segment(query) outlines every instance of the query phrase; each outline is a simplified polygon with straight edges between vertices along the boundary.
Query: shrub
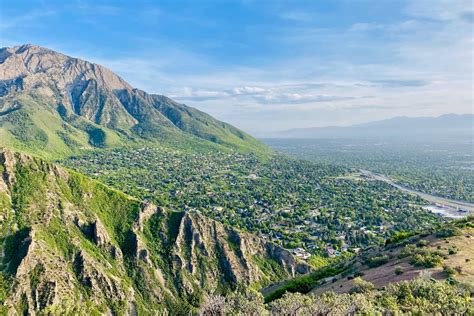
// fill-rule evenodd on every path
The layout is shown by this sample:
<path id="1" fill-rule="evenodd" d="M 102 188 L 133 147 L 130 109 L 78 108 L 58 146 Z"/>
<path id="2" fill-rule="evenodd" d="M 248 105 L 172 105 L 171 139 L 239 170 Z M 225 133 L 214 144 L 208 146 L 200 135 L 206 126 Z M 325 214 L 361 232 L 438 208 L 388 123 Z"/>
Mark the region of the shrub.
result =
<path id="1" fill-rule="evenodd" d="M 452 226 L 446 226 L 442 228 L 436 233 L 437 238 L 438 237 L 444 237 L 442 238 L 448 237 L 457 236 L 461 234 L 461 230 L 459 228 Z"/>
<path id="2" fill-rule="evenodd" d="M 456 274 L 456 271 L 451 267 L 446 265 L 442 267 L 444 272 L 447 276 L 448 277 L 450 277 Z"/>
<path id="3" fill-rule="evenodd" d="M 366 281 L 359 277 L 358 277 L 353 280 L 353 286 L 351 290 L 349 291 L 352 293 L 366 293 L 371 291 L 375 288 L 374 287 L 373 283 Z"/>
<path id="4" fill-rule="evenodd" d="M 418 251 L 419 251 L 416 247 L 415 245 L 411 244 L 406 246 L 405 246 L 403 250 L 401 252 L 399 256 L 399 258 L 404 258 L 412 255 Z"/>
<path id="5" fill-rule="evenodd" d="M 395 268 L 395 273 L 396 275 L 400 275 L 403 274 L 403 270 L 402 268 L 398 266 L 398 267 Z"/>
<path id="6" fill-rule="evenodd" d="M 344 269 L 339 267 L 328 267 L 317 270 L 316 272 L 307 275 L 301 276 L 288 281 L 282 286 L 270 293 L 265 297 L 265 303 L 270 302 L 283 296 L 287 292 L 295 293 L 297 292 L 305 294 L 312 290 L 322 280 L 329 277 L 334 276 L 344 271 Z"/>
<path id="7" fill-rule="evenodd" d="M 411 237 L 415 235 L 415 232 L 411 232 L 401 231 L 403 232 L 398 232 L 386 240 L 386 245 L 395 244 L 407 239 L 407 238 Z"/>
<path id="8" fill-rule="evenodd" d="M 423 240 L 419 240 L 416 245 L 419 247 L 423 247 L 428 245 L 429 243 L 429 241 L 425 239 L 421 239 Z"/>
<path id="9" fill-rule="evenodd" d="M 416 266 L 422 266 L 420 267 L 430 268 L 435 267 L 441 264 L 443 260 L 442 257 L 436 254 L 430 253 L 420 253 L 414 255 L 411 260 L 410 263 Z"/>
<path id="10" fill-rule="evenodd" d="M 377 267 L 389 262 L 389 257 L 386 255 L 381 255 L 383 256 L 378 256 L 370 257 L 366 260 L 366 264 L 370 267 Z"/>
<path id="11" fill-rule="evenodd" d="M 455 247 L 451 247 L 448 249 L 448 253 L 449 255 L 453 255 L 457 253 L 458 251 L 459 250 Z"/>

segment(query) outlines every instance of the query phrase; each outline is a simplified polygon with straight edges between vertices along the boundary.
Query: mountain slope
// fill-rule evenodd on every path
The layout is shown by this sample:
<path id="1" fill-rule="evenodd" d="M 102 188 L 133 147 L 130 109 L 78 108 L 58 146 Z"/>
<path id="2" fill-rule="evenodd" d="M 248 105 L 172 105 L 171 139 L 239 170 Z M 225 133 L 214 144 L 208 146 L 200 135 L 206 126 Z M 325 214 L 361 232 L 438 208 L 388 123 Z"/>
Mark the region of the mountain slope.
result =
<path id="1" fill-rule="evenodd" d="M 459 115 L 453 114 L 448 114 L 437 117 L 416 117 L 412 118 L 406 117 L 398 117 L 390 119 L 345 127 L 299 128 L 280 132 L 274 135 L 275 137 L 292 138 L 314 138 L 319 139 L 323 138 L 334 139 L 340 138 L 351 139 L 363 138 L 382 139 L 399 139 L 403 140 L 424 139 L 448 139 L 457 138 L 470 139 L 474 131 L 474 115 L 470 114 Z"/>
<path id="2" fill-rule="evenodd" d="M 197 146 L 212 146 L 209 142 L 242 151 L 269 152 L 265 146 L 250 136 L 230 125 L 219 121 L 204 113 L 160 95 L 153 95 L 133 88 L 121 78 L 106 68 L 80 59 L 70 57 L 45 48 L 32 45 L 25 45 L 9 48 L 1 48 L 0 54 L 0 144 L 22 149 L 26 149 L 44 155 L 67 155 L 82 149 L 98 147 L 110 147 L 141 143 L 191 143 Z"/>
<path id="3" fill-rule="evenodd" d="M 91 314 L 95 313 L 142 314 L 155 314 L 168 310 L 185 313 L 198 307 L 203 297 L 210 293 L 225 293 L 238 287 L 258 287 L 285 278 L 309 271 L 309 266 L 296 260 L 289 252 L 273 244 L 213 221 L 196 212 L 171 212 L 146 202 L 142 202 L 71 171 L 66 170 L 38 159 L 6 150 L 0 150 L 0 179 L 1 251 L 1 281 L 12 279 L 10 287 L 0 297 L 5 298 L 5 308 L 15 313 Z"/>
<path id="4" fill-rule="evenodd" d="M 286 292 L 297 292 L 321 295 L 327 292 L 344 293 L 363 292 L 370 289 L 383 290 L 396 283 L 413 280 L 422 275 L 429 276 L 429 278 L 455 284 L 462 282 L 468 288 L 474 286 L 474 267 L 471 262 L 474 258 L 474 217 L 467 217 L 421 233 L 411 232 L 401 232 L 388 239 L 384 247 L 375 247 L 365 251 L 348 261 L 321 269 L 307 276 L 300 276 L 294 279 L 277 283 L 262 290 L 268 302 L 279 298 Z"/>

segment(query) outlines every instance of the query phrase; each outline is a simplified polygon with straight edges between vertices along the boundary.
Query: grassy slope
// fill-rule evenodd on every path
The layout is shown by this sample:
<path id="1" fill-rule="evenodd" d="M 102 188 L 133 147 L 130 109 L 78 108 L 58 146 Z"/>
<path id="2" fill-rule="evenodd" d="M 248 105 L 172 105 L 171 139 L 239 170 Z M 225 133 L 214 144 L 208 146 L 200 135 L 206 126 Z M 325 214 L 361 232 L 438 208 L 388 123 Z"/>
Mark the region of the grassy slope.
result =
<path id="1" fill-rule="evenodd" d="M 85 131 L 61 119 L 58 113 L 51 109 L 49 105 L 37 99 L 24 95 L 17 100 L 22 104 L 22 108 L 0 117 L 0 146 L 3 146 L 50 159 L 55 159 L 69 156 L 82 150 L 93 148 L 90 143 L 90 137 Z M 104 145 L 108 147 L 119 146 L 122 142 L 121 138 L 113 131 L 106 128 L 100 127 L 104 132 L 106 136 Z M 92 123 L 86 123 L 92 125 Z"/>
<path id="2" fill-rule="evenodd" d="M 70 113 L 66 114 L 60 114 L 54 105 L 54 100 L 25 93 L 21 93 L 3 102 L 22 105 L 20 109 L 0 115 L 0 145 L 50 159 L 61 159 L 78 153 L 85 150 L 126 146 L 159 146 L 195 150 L 219 150 L 224 151 L 233 150 L 243 152 L 253 152 L 265 157 L 270 153 L 270 149 L 252 137 L 225 123 L 220 122 L 200 111 L 182 105 L 168 115 L 179 128 L 159 125 L 141 124 L 138 129 L 132 128 L 134 132 L 125 130 L 121 132 L 104 127 Z M 94 139 L 96 131 L 99 140 Z"/>
<path id="3" fill-rule="evenodd" d="M 349 293 L 354 286 L 353 278 L 361 275 L 363 280 L 373 283 L 376 289 L 381 289 L 392 283 L 413 279 L 419 276 L 423 271 L 431 274 L 434 279 L 441 280 L 446 280 L 449 276 L 444 270 L 448 267 L 459 270 L 455 276 L 457 280 L 474 285 L 474 267 L 472 263 L 474 259 L 474 218 L 467 219 L 458 221 L 441 228 L 439 232 L 425 232 L 413 235 L 407 234 L 404 238 L 381 249 L 372 249 L 347 262 L 328 267 L 324 267 L 309 275 L 281 282 L 262 290 L 267 302 L 280 298 L 286 292 L 314 293 L 319 294 L 329 291 L 340 293 Z M 423 249 L 427 253 L 441 253 L 441 262 L 434 267 L 421 266 L 413 263 L 413 255 L 404 255 L 403 252 L 406 245 L 414 245 L 416 249 Z M 454 227 L 456 232 L 453 236 L 443 237 L 442 233 L 448 231 L 447 235 L 451 235 L 450 227 Z"/>

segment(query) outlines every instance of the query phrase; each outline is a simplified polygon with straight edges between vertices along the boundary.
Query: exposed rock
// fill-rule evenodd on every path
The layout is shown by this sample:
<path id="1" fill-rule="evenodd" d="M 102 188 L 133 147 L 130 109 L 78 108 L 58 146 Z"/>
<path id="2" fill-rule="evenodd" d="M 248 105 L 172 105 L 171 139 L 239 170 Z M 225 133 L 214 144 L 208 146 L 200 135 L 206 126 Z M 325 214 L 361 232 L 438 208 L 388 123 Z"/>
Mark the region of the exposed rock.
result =
<path id="1" fill-rule="evenodd" d="M 73 263 L 74 270 L 78 278 L 83 285 L 91 289 L 90 293 L 92 293 L 94 301 L 98 303 L 104 301 L 101 298 L 112 300 L 124 301 L 129 298 L 129 291 L 125 290 L 121 280 L 115 276 L 107 274 L 98 262 L 85 252 L 81 250 L 76 256 Z"/>
<path id="2" fill-rule="evenodd" d="M 191 274 L 194 278 L 193 282 L 198 285 L 205 280 L 207 285 L 223 278 L 230 284 L 235 283 L 251 284 L 255 282 L 263 282 L 268 279 L 268 275 L 260 269 L 256 260 L 256 256 L 276 261 L 282 267 L 282 272 L 289 276 L 294 276 L 298 273 L 306 273 L 310 271 L 310 266 L 294 258 L 291 253 L 272 243 L 265 241 L 250 234 L 238 231 L 230 227 L 225 226 L 204 216 L 197 212 L 190 212 L 185 214 L 181 222 L 173 253 L 175 258 L 174 263 L 176 271 L 185 270 Z M 218 264 L 217 268 L 208 269 L 200 264 L 203 260 L 216 260 Z"/>
<path id="3" fill-rule="evenodd" d="M 119 89 L 131 89 L 131 87 L 122 79 L 106 68 L 77 58 L 70 57 L 43 47 L 29 44 L 15 47 L 2 49 L 2 56 L 6 56 L 3 60 L 0 69 L 0 78 L 6 80 L 21 77 L 32 78 L 30 76 L 45 77 L 52 81 L 61 89 L 66 90 L 67 85 L 80 79 L 85 80 L 93 79 L 99 81 L 103 85 L 112 90 Z M 32 84 L 38 81 L 38 80 L 29 80 L 28 84 Z"/>
<path id="4" fill-rule="evenodd" d="M 100 247 L 112 255 L 116 260 L 122 260 L 123 256 L 122 252 L 119 247 L 115 246 L 112 242 L 105 227 L 103 225 L 99 219 L 96 219 L 91 225 L 92 235 L 94 242 Z"/>
<path id="5" fill-rule="evenodd" d="M 162 212 L 162 209 L 149 202 L 143 202 L 141 206 L 138 220 L 137 224 L 140 231 L 142 231 L 144 223 L 153 215 L 159 212 Z"/>
<path id="6" fill-rule="evenodd" d="M 32 241 L 28 248 L 27 254 L 16 271 L 16 275 L 11 296 L 7 300 L 5 304 L 13 310 L 15 306 L 25 304 L 28 314 L 33 315 L 47 307 L 54 306 L 65 311 L 75 307 L 75 302 L 80 301 L 81 298 L 75 290 L 74 278 L 68 267 L 68 263 L 55 253 L 42 242 L 35 240 L 33 232 L 30 237 Z"/>
<path id="7" fill-rule="evenodd" d="M 93 233 L 93 239 L 96 244 L 101 247 L 105 246 L 105 245 L 110 243 L 110 238 L 105 228 L 100 221 L 100 220 L 96 219 L 91 225 L 92 235 Z"/>
<path id="8" fill-rule="evenodd" d="M 137 139 L 155 144 L 167 139 L 160 137 L 157 142 L 157 135 L 169 135 L 171 139 L 183 138 L 193 141 L 193 136 L 224 145 L 230 145 L 234 148 L 241 148 L 267 150 L 266 146 L 250 136 L 230 125 L 219 121 L 204 113 L 163 96 L 150 94 L 132 87 L 120 77 L 105 67 L 34 45 L 0 48 L 0 127 L 7 137 L 15 140 L 20 144 L 18 148 L 34 148 L 45 155 L 51 155 L 51 150 L 61 153 L 68 149 L 74 152 L 87 147 L 105 147 L 127 143 L 131 144 Z M 45 126 L 37 123 L 31 116 L 33 112 L 55 123 Z M 20 137 L 9 129 L 3 127 L 3 122 L 10 122 L 25 133 Z"/>
<path id="9" fill-rule="evenodd" d="M 3 171 L 1 175 L 0 182 L 0 191 L 7 192 L 9 191 L 9 186 L 13 185 L 15 178 L 15 174 L 14 169 L 16 162 L 14 153 L 10 151 L 0 147 L 0 165 L 3 166 Z"/>
<path id="10" fill-rule="evenodd" d="M 248 233 L 242 232 L 210 219 L 197 212 L 172 212 L 112 191 L 96 182 L 34 158 L 2 150 L 2 165 L 10 180 L 4 181 L 5 186 L 11 181 L 21 183 L 25 174 L 40 180 L 27 191 L 12 190 L 12 199 L 22 199 L 23 206 L 13 217 L 11 227 L 17 252 L 8 254 L 8 269 L 14 277 L 15 282 L 6 304 L 11 310 L 26 307 L 25 313 L 33 315 L 50 312 L 54 314 L 88 314 L 92 313 L 111 314 L 159 314 L 168 306 L 195 304 L 201 295 L 234 288 L 239 285 L 265 284 L 309 271 L 309 266 L 293 257 L 288 251 Z M 14 173 L 20 168 L 23 174 L 22 178 Z M 271 262 L 272 269 L 265 269 L 264 264 Z M 122 216 L 132 211 L 135 216 Z M 99 203 L 95 195 L 101 196 Z M 116 259 L 110 261 L 110 254 Z M 281 271 L 274 271 L 276 265 Z"/>

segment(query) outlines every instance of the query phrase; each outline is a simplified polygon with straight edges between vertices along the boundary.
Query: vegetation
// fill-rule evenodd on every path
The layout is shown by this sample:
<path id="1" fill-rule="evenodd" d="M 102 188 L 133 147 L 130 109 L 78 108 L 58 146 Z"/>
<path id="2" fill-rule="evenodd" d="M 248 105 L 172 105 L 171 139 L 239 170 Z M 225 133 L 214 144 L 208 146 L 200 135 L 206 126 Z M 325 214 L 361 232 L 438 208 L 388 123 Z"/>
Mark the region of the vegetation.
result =
<path id="1" fill-rule="evenodd" d="M 443 261 L 444 254 L 439 250 L 431 250 L 424 246 L 420 247 L 413 244 L 409 244 L 401 251 L 400 257 L 410 257 L 410 263 L 416 266 L 428 268 L 439 266 Z"/>
<path id="2" fill-rule="evenodd" d="M 376 267 L 387 263 L 388 261 L 389 263 L 389 259 L 388 255 L 380 255 L 378 256 L 374 256 L 367 258 L 366 263 L 369 267 Z"/>
<path id="3" fill-rule="evenodd" d="M 410 281 L 405 281 L 390 285 L 384 289 L 376 290 L 371 284 L 360 279 L 353 280 L 357 290 L 349 294 L 336 294 L 330 291 L 320 295 L 306 295 L 299 293 L 288 293 L 266 305 L 262 304 L 262 298 L 255 294 L 235 294 L 231 297 L 225 297 L 214 296 L 207 299 L 201 309 L 203 315 L 247 315 L 251 314 L 266 315 L 335 315 L 372 314 L 435 314 L 450 315 L 454 314 L 469 315 L 474 312 L 474 307 L 471 295 L 473 288 L 464 284 L 452 284 L 421 277 Z M 243 304 L 236 304 L 236 302 L 246 302 Z"/>
<path id="4" fill-rule="evenodd" d="M 405 186 L 422 192 L 454 199 L 474 202 L 474 172 L 472 154 L 472 139 L 462 139 L 455 141 L 443 142 L 434 140 L 421 142 L 407 142 L 401 143 L 393 141 L 371 141 L 335 139 L 267 139 L 266 143 L 275 149 L 293 156 L 321 163 L 332 163 L 351 168 L 366 169 L 386 175 L 393 179 L 398 183 Z"/>
<path id="5" fill-rule="evenodd" d="M 292 293 L 296 293 L 296 292 L 305 294 L 311 291 L 322 280 L 334 276 L 343 272 L 345 268 L 342 266 L 335 266 L 333 267 L 328 267 L 320 269 L 313 273 L 286 281 L 283 286 L 279 287 L 265 296 L 265 302 L 267 303 L 275 300 L 283 296 L 286 292 Z"/>
<path id="6" fill-rule="evenodd" d="M 387 184 L 368 181 L 356 181 L 346 178 L 347 168 L 287 159 L 279 156 L 272 156 L 267 159 L 262 159 L 256 155 L 202 150 L 172 150 L 168 148 L 143 148 L 96 151 L 61 162 L 68 167 L 89 175 L 109 185 L 139 198 L 151 200 L 162 206 L 179 211 L 197 209 L 202 213 L 226 224 L 258 234 L 290 249 L 301 247 L 320 258 L 343 257 L 345 253 L 353 254 L 355 249 L 384 243 L 385 239 L 401 231 L 411 231 L 432 226 L 443 221 L 438 217 L 422 210 L 423 201 L 413 196 L 404 194 Z M 309 261 L 318 265 L 322 262 Z"/>

